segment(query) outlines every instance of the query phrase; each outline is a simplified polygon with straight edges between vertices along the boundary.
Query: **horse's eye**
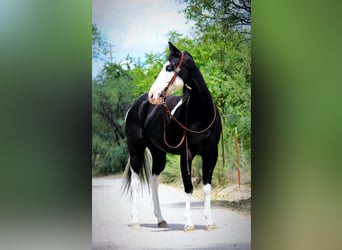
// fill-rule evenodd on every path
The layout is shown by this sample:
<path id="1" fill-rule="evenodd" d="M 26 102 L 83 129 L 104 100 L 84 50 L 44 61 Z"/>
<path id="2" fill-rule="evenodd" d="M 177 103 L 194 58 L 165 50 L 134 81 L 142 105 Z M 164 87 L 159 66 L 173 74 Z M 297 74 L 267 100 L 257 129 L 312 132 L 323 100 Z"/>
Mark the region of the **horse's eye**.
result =
<path id="1" fill-rule="evenodd" d="M 166 66 L 166 71 L 171 72 L 173 69 L 172 65 L 170 64 Z"/>

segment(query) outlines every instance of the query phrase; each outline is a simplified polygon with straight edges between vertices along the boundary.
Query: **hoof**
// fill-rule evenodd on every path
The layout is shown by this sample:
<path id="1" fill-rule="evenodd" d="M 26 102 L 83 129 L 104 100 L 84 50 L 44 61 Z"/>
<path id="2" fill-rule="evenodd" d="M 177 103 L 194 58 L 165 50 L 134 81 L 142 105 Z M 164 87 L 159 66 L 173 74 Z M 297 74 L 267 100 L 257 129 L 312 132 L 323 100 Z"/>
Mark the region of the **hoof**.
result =
<path id="1" fill-rule="evenodd" d="M 169 227 L 166 221 L 162 220 L 164 221 L 162 221 L 158 223 L 158 228 L 168 228 Z"/>
<path id="2" fill-rule="evenodd" d="M 209 225 L 206 227 L 206 231 L 212 231 L 218 228 L 219 227 L 215 224 L 211 224 L 213 225 Z"/>
<path id="3" fill-rule="evenodd" d="M 131 226 L 132 229 L 136 229 L 140 228 L 140 223 L 133 223 Z"/>
<path id="4" fill-rule="evenodd" d="M 195 227 L 193 226 L 185 226 L 184 228 L 184 232 L 194 232 L 195 231 Z"/>

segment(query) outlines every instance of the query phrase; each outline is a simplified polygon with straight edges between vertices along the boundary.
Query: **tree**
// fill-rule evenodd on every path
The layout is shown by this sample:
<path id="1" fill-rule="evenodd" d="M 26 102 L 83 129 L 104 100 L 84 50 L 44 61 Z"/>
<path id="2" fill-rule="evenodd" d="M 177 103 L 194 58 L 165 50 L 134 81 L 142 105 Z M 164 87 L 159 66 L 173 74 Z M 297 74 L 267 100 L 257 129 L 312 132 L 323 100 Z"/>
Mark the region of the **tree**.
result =
<path id="1" fill-rule="evenodd" d="M 219 25 L 222 30 L 231 30 L 243 32 L 250 34 L 251 20 L 251 0 L 184 0 L 176 0 L 179 2 L 187 4 L 184 12 L 187 18 L 196 22 L 196 28 L 202 31 L 207 30 L 208 26 Z"/>
<path id="2" fill-rule="evenodd" d="M 126 70 L 120 64 L 107 62 L 103 67 L 101 71 L 92 83 L 92 165 L 94 173 L 107 174 L 122 171 L 127 162 L 128 152 L 125 140 L 124 125 L 124 120 L 126 112 L 133 101 L 133 93 L 132 95 L 133 84 L 129 66 L 125 65 Z M 100 48 L 95 54 L 93 49 L 93 57 L 98 58 L 105 54 L 107 43 L 100 32 L 94 24 L 93 26 L 93 46 Z M 129 57 L 127 62 L 129 65 Z"/>
<path id="3" fill-rule="evenodd" d="M 246 169 L 250 169 L 251 126 L 251 18 L 251 0 L 176 0 L 186 4 L 184 11 L 186 17 L 195 22 L 194 28 L 195 32 L 195 36 L 191 39 L 174 34 L 170 37 L 177 40 L 175 44 L 181 48 L 183 44 L 191 48 L 191 53 L 195 59 L 196 63 L 200 69 L 213 96 L 223 118 L 223 130 L 226 144 L 230 149 L 234 148 L 233 136 L 235 127 L 238 127 L 239 139 L 243 141 L 244 157 L 240 162 L 244 162 Z M 230 153 L 228 157 L 233 161 L 235 155 Z"/>
<path id="4" fill-rule="evenodd" d="M 162 67 L 166 60 L 166 51 L 161 53 L 147 53 L 144 55 L 145 59 L 141 62 L 140 60 L 134 63 L 134 67 L 130 71 L 130 73 L 133 78 L 133 82 L 134 86 L 133 93 L 135 97 L 136 97 L 148 91 L 158 75 Z"/>
<path id="5" fill-rule="evenodd" d="M 93 59 L 106 62 L 107 60 L 106 58 L 109 52 L 108 50 L 109 46 L 109 44 L 107 40 L 95 24 L 92 24 L 92 57 Z"/>
<path id="6" fill-rule="evenodd" d="M 124 127 L 125 123 L 124 121 L 126 112 L 133 101 L 132 88 L 133 90 L 132 78 L 127 70 L 124 70 L 119 64 L 107 64 L 99 75 L 93 82 L 92 100 L 93 114 L 92 118 L 93 128 L 93 167 L 97 173 L 109 173 L 122 171 L 127 161 L 128 155 L 125 139 Z"/>

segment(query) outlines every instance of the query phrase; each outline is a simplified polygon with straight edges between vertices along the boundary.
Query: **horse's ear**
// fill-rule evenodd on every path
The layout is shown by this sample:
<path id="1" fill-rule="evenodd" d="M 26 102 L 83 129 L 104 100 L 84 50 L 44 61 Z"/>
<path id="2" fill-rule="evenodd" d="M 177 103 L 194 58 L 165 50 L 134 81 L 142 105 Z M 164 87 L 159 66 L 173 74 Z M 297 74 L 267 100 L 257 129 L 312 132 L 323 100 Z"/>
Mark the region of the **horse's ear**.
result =
<path id="1" fill-rule="evenodd" d="M 172 55 L 174 57 L 179 57 L 181 56 L 181 52 L 170 42 L 168 42 L 169 44 L 170 55 Z"/>

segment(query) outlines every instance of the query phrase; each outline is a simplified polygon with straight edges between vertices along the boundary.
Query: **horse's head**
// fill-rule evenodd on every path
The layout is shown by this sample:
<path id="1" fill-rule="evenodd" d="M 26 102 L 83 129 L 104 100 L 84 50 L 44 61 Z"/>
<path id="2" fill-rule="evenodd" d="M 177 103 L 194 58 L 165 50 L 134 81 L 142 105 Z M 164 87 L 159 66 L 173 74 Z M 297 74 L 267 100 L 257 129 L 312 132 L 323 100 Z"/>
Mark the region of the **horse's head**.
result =
<path id="1" fill-rule="evenodd" d="M 176 48 L 173 44 L 169 42 L 169 48 L 170 52 L 168 61 L 164 64 L 162 69 L 159 74 L 149 91 L 148 99 L 150 103 L 155 104 L 162 104 L 165 98 L 173 94 L 178 90 L 184 87 L 185 82 L 184 78 L 186 71 L 184 67 L 185 55 Z"/>

